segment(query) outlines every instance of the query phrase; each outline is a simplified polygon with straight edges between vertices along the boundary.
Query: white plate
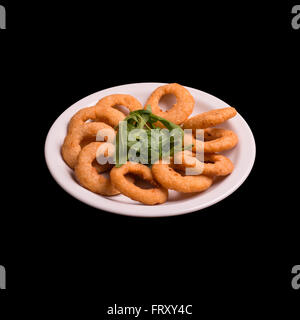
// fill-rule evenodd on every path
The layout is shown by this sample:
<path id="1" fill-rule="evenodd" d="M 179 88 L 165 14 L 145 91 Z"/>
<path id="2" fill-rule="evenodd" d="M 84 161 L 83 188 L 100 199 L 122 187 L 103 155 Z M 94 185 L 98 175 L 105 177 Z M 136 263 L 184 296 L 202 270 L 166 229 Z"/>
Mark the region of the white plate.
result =
<path id="1" fill-rule="evenodd" d="M 45 144 L 45 156 L 48 167 L 52 175 L 58 184 L 66 191 L 74 197 L 87 204 L 96 208 L 107 211 L 125 215 L 143 217 L 157 217 L 178 215 L 203 209 L 216 203 L 227 197 L 237 189 L 245 180 L 249 174 L 254 164 L 256 148 L 253 135 L 245 120 L 239 114 L 222 125 L 222 127 L 232 130 L 239 136 L 239 144 L 233 149 L 222 153 L 231 159 L 235 166 L 233 173 L 226 177 L 218 180 L 207 190 L 201 193 L 195 194 L 184 194 L 173 191 L 169 191 L 169 198 L 167 202 L 163 204 L 154 206 L 147 206 L 132 200 L 122 195 L 111 197 L 106 197 L 93 193 L 79 185 L 75 180 L 73 171 L 66 165 L 62 158 L 60 151 L 67 129 L 68 122 L 74 113 L 81 109 L 81 108 L 94 105 L 98 100 L 107 95 L 119 93 L 129 94 L 135 96 L 143 105 L 153 90 L 165 83 L 138 83 L 119 86 L 100 91 L 82 99 L 70 107 L 59 116 L 50 129 Z M 195 106 L 193 115 L 213 109 L 228 107 L 228 104 L 213 96 L 199 90 L 187 87 L 195 100 Z"/>

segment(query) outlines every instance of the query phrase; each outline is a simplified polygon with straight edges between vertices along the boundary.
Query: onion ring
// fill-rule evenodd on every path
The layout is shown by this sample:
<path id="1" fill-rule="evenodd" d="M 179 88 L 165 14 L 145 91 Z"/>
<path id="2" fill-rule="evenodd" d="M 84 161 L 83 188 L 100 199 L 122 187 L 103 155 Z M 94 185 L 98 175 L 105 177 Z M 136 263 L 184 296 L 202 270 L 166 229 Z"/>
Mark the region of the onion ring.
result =
<path id="1" fill-rule="evenodd" d="M 199 152 L 212 153 L 219 152 L 231 149 L 237 145 L 238 141 L 238 137 L 233 131 L 225 129 L 217 128 L 208 128 L 204 130 L 204 140 L 208 141 L 202 141 L 195 139 L 193 134 L 192 141 L 193 145 L 192 150 L 194 152 Z M 188 136 L 188 134 L 185 135 Z"/>
<path id="2" fill-rule="evenodd" d="M 156 180 L 163 186 L 168 189 L 177 190 L 175 191 L 186 193 L 201 192 L 207 189 L 211 186 L 213 182 L 213 178 L 208 176 L 203 175 L 187 176 L 183 176 L 181 175 L 173 169 L 171 164 L 167 164 L 160 160 L 152 166 L 152 172 Z"/>
<path id="3" fill-rule="evenodd" d="M 149 205 L 153 205 L 163 203 L 167 201 L 168 195 L 168 190 L 159 185 L 154 179 L 151 170 L 146 166 L 139 163 L 128 162 L 119 168 L 114 167 L 111 171 L 110 174 L 112 185 L 119 190 L 123 194 L 132 199 L 143 203 Z M 141 176 L 145 180 L 151 183 L 155 187 L 150 189 L 143 189 L 137 186 L 133 183 L 127 180 L 125 175 L 129 173 L 135 174 Z"/>
<path id="4" fill-rule="evenodd" d="M 203 174 L 210 175 L 221 176 L 225 176 L 229 174 L 234 170 L 234 166 L 230 159 L 220 154 L 205 154 L 204 157 L 204 161 L 210 163 L 205 163 L 204 165 Z"/>
<path id="5" fill-rule="evenodd" d="M 194 168 L 193 175 L 197 175 L 202 174 L 210 176 L 225 176 L 229 174 L 234 170 L 234 166 L 230 159 L 220 154 L 204 154 L 204 163 L 201 162 L 190 152 L 184 151 L 175 155 L 182 158 L 182 164 L 174 164 L 174 168 L 175 168 L 183 172 L 185 168 Z"/>
<path id="6" fill-rule="evenodd" d="M 186 88 L 176 83 L 168 84 L 167 85 L 161 86 L 152 92 L 151 96 L 149 97 L 145 106 L 150 105 L 152 109 L 152 113 L 161 117 L 178 125 L 183 123 L 193 111 L 194 106 L 195 102 L 193 97 Z M 164 111 L 161 110 L 158 104 L 160 99 L 167 94 L 174 94 L 177 100 L 176 105 L 175 103 L 170 110 Z"/>
<path id="7" fill-rule="evenodd" d="M 91 106 L 93 107 L 87 107 L 80 110 L 76 113 L 74 114 L 69 123 L 68 128 L 68 133 L 73 131 L 74 130 L 75 130 L 82 125 L 88 120 L 96 120 L 96 117 L 95 106 Z"/>
<path id="8" fill-rule="evenodd" d="M 222 123 L 231 118 L 235 116 L 237 113 L 236 109 L 231 107 L 226 107 L 228 108 L 225 108 L 213 110 L 199 114 L 186 120 L 183 124 L 182 128 L 185 129 L 203 129 L 215 126 Z"/>
<path id="9" fill-rule="evenodd" d="M 100 122 L 92 122 L 86 123 L 75 128 L 66 136 L 61 150 L 63 158 L 70 168 L 74 169 L 79 154 L 81 150 L 81 142 L 85 140 L 92 141 L 90 140 L 96 141 L 96 137 L 99 130 L 104 129 L 109 129 L 113 131 L 115 130 L 108 125 L 104 123 Z"/>
<path id="10" fill-rule="evenodd" d="M 111 183 L 110 179 L 98 174 L 97 170 L 92 164 L 96 157 L 96 153 L 99 146 L 104 142 L 92 142 L 84 147 L 79 154 L 77 162 L 75 166 L 75 174 L 80 184 L 85 188 L 91 191 L 102 195 L 109 196 L 116 195 L 120 193 Z"/>
<path id="11" fill-rule="evenodd" d="M 98 101 L 95 107 L 97 120 L 98 119 L 105 122 L 113 127 L 117 126 L 119 122 L 123 120 L 125 116 L 122 112 L 117 110 L 112 107 L 116 106 L 121 105 L 129 109 L 129 111 L 133 111 L 137 110 L 142 109 L 142 105 L 137 99 L 130 95 L 124 94 L 114 94 L 105 97 Z"/>

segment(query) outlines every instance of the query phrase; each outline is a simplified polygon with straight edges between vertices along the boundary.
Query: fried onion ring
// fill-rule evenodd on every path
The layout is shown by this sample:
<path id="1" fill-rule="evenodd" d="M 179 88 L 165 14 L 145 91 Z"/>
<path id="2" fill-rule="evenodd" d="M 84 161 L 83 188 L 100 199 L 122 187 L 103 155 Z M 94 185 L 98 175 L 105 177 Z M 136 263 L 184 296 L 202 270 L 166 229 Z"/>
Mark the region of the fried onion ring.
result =
<path id="1" fill-rule="evenodd" d="M 69 123 L 68 128 L 68 134 L 82 125 L 88 120 L 96 120 L 96 117 L 95 106 L 91 106 L 93 107 L 87 107 L 80 110 L 76 113 L 74 114 Z"/>
<path id="2" fill-rule="evenodd" d="M 186 88 L 176 83 L 168 84 L 167 85 L 161 86 L 154 90 L 151 95 L 148 99 L 145 106 L 150 105 L 153 113 L 170 121 L 176 124 L 182 124 L 188 117 L 193 111 L 194 106 L 195 102 L 193 97 Z M 158 104 L 161 98 L 167 94 L 174 94 L 177 100 L 176 105 L 175 103 L 170 110 L 164 111 L 161 110 Z"/>
<path id="3" fill-rule="evenodd" d="M 229 174 L 234 170 L 234 166 L 230 159 L 220 154 L 204 154 L 204 163 L 200 162 L 195 156 L 196 155 L 189 152 L 185 151 L 176 154 L 177 157 L 181 157 L 182 161 L 181 160 L 182 164 L 174 164 L 174 168 L 178 170 L 183 171 L 187 168 L 194 168 L 193 175 L 197 175 L 202 174 L 210 176 L 225 176 Z"/>
<path id="4" fill-rule="evenodd" d="M 149 205 L 153 205 L 163 203 L 167 201 L 168 195 L 168 190 L 159 185 L 154 179 L 151 170 L 146 166 L 138 163 L 128 162 L 119 168 L 114 167 L 111 171 L 110 174 L 112 185 L 119 190 L 123 194 L 132 199 L 143 203 Z M 142 189 L 126 179 L 125 175 L 130 173 L 135 175 L 139 175 L 143 179 L 149 182 L 155 188 L 147 189 Z"/>
<path id="5" fill-rule="evenodd" d="M 207 189 L 211 186 L 213 182 L 213 178 L 208 176 L 203 175 L 187 176 L 183 176 L 177 172 L 172 168 L 172 164 L 167 164 L 160 160 L 152 166 L 152 172 L 156 180 L 163 186 L 168 189 L 177 190 L 175 191 L 186 193 L 201 192 Z"/>
<path id="6" fill-rule="evenodd" d="M 234 170 L 234 166 L 230 159 L 220 154 L 205 154 L 204 157 L 205 164 L 204 165 L 203 174 L 207 175 L 224 176 L 228 175 L 229 174 Z"/>
<path id="7" fill-rule="evenodd" d="M 204 142 L 196 139 L 194 135 L 192 137 L 192 141 L 193 145 L 192 150 L 194 152 L 199 152 L 212 153 L 219 152 L 231 149 L 237 145 L 238 141 L 238 137 L 233 131 L 225 129 L 217 128 L 208 128 L 204 130 Z M 187 133 L 185 136 L 189 136 Z"/>
<path id="8" fill-rule="evenodd" d="M 226 107 L 228 108 L 225 108 L 213 110 L 199 114 L 193 117 L 192 117 L 184 122 L 182 128 L 185 129 L 203 129 L 215 126 L 220 124 L 235 116 L 237 113 L 236 109 L 231 107 Z"/>
<path id="9" fill-rule="evenodd" d="M 74 168 L 79 154 L 81 150 L 81 144 L 85 139 L 89 142 L 96 141 L 96 137 L 99 130 L 104 129 L 109 129 L 114 132 L 113 128 L 106 124 L 101 122 L 91 122 L 89 123 L 85 123 L 75 128 L 70 132 L 68 134 L 65 138 L 64 143 L 61 150 L 63 158 L 70 168 Z M 101 169 L 97 166 L 100 171 Z"/>
<path id="10" fill-rule="evenodd" d="M 113 127 L 117 126 L 119 122 L 123 120 L 125 116 L 122 112 L 112 107 L 121 105 L 125 107 L 131 111 L 142 109 L 142 105 L 137 99 L 130 95 L 124 94 L 114 94 L 105 97 L 98 101 L 95 107 L 96 112 L 96 116 L 99 121 L 103 121 L 112 126 Z"/>
<path id="11" fill-rule="evenodd" d="M 110 179 L 98 174 L 97 170 L 92 164 L 96 158 L 96 153 L 99 146 L 104 142 L 92 142 L 84 147 L 79 154 L 75 168 L 75 173 L 76 177 L 81 185 L 87 189 L 93 192 L 103 195 L 109 196 L 116 195 L 120 193 L 111 183 Z"/>

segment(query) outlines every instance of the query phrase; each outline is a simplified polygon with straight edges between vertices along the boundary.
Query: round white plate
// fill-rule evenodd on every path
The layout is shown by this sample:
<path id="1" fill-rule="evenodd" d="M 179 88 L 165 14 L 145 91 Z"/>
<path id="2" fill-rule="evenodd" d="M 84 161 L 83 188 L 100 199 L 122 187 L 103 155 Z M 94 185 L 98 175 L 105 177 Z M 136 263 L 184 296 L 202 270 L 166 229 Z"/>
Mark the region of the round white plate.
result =
<path id="1" fill-rule="evenodd" d="M 45 156 L 48 168 L 56 181 L 62 188 L 74 197 L 83 202 L 98 209 L 125 215 L 143 217 L 158 217 L 178 215 L 203 209 L 216 203 L 227 197 L 237 189 L 245 180 L 249 174 L 254 164 L 256 148 L 253 135 L 245 120 L 239 114 L 222 125 L 222 127 L 232 130 L 239 136 L 239 144 L 233 149 L 222 153 L 231 159 L 235 166 L 234 171 L 228 176 L 218 180 L 207 190 L 201 193 L 195 194 L 184 194 L 173 191 L 169 191 L 169 198 L 166 203 L 154 206 L 148 206 L 132 200 L 122 195 L 107 197 L 95 194 L 79 185 L 74 176 L 74 172 L 65 163 L 62 158 L 60 150 L 67 132 L 67 126 L 72 115 L 82 108 L 94 105 L 98 100 L 107 95 L 120 93 L 134 95 L 143 105 L 151 93 L 159 86 L 164 85 L 164 83 L 137 83 L 119 86 L 100 91 L 82 99 L 70 107 L 59 116 L 50 129 L 45 144 Z M 193 115 L 213 109 L 228 107 L 228 104 L 211 95 L 199 90 L 187 87 L 195 100 L 195 105 Z"/>

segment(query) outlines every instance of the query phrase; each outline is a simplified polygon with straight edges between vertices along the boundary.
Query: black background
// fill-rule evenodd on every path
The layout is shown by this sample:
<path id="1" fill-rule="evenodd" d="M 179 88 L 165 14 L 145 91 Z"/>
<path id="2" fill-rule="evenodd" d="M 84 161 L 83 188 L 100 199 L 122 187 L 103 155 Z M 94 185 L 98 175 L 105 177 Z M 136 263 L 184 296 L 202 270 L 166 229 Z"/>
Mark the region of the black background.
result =
<path id="1" fill-rule="evenodd" d="M 297 78 L 299 58 L 297 48 L 300 38 L 300 31 L 292 30 L 290 23 L 292 4 L 221 4 L 202 5 L 197 9 L 193 3 L 171 4 L 165 8 L 154 2 L 137 5 L 126 3 L 109 5 L 88 3 L 77 4 L 64 2 L 65 6 L 58 2 L 13 4 L 2 1 L 7 10 L 7 29 L 0 32 L 1 81 L 3 206 L 1 212 L 0 263 L 6 266 L 8 276 L 6 296 L 38 297 L 47 305 L 46 293 L 67 307 L 65 299 L 71 295 L 77 300 L 76 310 L 81 308 L 85 297 L 89 301 L 85 310 L 95 310 L 101 319 L 107 304 L 121 303 L 194 303 L 195 319 L 206 310 L 213 315 L 219 311 L 233 315 L 238 314 L 236 306 L 241 306 L 250 313 L 278 311 L 282 309 L 290 310 L 298 293 L 291 288 L 291 267 L 299 262 L 299 217 L 292 205 L 297 190 L 290 184 L 296 169 L 290 161 L 297 147 L 292 142 L 294 129 L 297 125 Z M 45 164 L 43 150 L 45 139 L 50 126 L 65 109 L 80 99 L 99 90 L 122 84 L 148 82 L 175 82 L 211 93 L 237 108 L 252 129 L 257 145 L 257 157 L 253 170 L 244 184 L 232 195 L 216 205 L 198 212 L 172 218 L 150 219 L 131 218 L 102 212 L 79 202 L 61 189 L 52 178 Z M 282 303 L 288 297 L 289 308 Z"/>

